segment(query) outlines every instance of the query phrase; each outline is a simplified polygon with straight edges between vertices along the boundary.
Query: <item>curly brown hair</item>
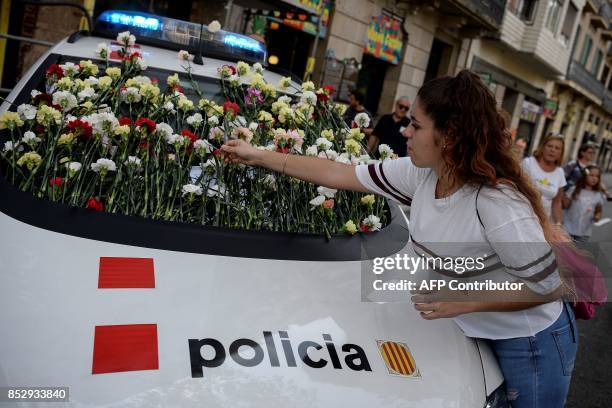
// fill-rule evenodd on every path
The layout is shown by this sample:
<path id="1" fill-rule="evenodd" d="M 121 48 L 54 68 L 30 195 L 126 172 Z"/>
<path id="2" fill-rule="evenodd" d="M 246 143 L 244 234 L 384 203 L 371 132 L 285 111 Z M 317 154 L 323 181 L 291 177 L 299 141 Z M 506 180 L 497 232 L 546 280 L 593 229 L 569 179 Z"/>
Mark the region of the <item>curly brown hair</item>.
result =
<path id="1" fill-rule="evenodd" d="M 476 187 L 483 185 L 496 187 L 502 184 L 511 186 L 524 196 L 533 209 L 539 220 L 546 238 L 550 242 L 556 240 L 556 232 L 542 206 L 540 194 L 528 176 L 524 173 L 518 160 L 512 152 L 512 138 L 504 116 L 498 108 L 494 95 L 482 81 L 478 75 L 468 70 L 463 70 L 454 77 L 446 76 L 431 80 L 422 86 L 417 95 L 420 105 L 426 114 L 433 120 L 435 129 L 445 137 L 446 147 L 441 154 L 449 174 L 451 185 L 467 184 Z"/>

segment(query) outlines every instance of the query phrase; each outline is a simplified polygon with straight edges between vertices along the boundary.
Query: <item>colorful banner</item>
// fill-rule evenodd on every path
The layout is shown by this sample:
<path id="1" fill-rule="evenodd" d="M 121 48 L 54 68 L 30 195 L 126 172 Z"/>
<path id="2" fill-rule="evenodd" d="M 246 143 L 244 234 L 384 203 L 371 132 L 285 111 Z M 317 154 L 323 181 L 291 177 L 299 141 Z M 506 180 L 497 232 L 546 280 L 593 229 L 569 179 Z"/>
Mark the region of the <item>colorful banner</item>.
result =
<path id="1" fill-rule="evenodd" d="M 547 99 L 544 105 L 543 112 L 542 112 L 545 117 L 552 117 L 556 115 L 557 110 L 558 106 L 558 102 L 556 100 L 552 99 Z"/>
<path id="2" fill-rule="evenodd" d="M 398 64 L 400 59 L 403 45 L 402 36 L 402 29 L 403 19 L 384 10 L 380 16 L 372 16 L 367 35 L 367 43 L 365 48 L 365 52 L 392 64 Z"/>

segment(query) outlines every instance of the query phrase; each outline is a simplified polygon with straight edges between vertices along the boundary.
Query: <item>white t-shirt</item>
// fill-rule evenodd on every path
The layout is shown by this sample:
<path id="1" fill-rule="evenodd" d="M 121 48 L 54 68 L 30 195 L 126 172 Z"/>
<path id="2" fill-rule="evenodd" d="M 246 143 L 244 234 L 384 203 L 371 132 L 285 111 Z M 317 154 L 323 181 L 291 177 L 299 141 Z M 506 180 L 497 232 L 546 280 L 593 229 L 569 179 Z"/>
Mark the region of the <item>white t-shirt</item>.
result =
<path id="1" fill-rule="evenodd" d="M 603 193 L 599 192 L 582 189 L 575 200 L 572 200 L 571 207 L 565 210 L 564 219 L 564 227 L 569 234 L 576 236 L 588 236 L 592 235 L 592 227 L 595 210 L 598 205 L 603 206 L 605 200 Z M 567 197 L 571 199 L 574 191 L 576 187 L 571 187 L 566 193 Z"/>
<path id="2" fill-rule="evenodd" d="M 545 210 L 549 217 L 551 216 L 552 201 L 557 194 L 560 188 L 562 188 L 567 184 L 564 172 L 561 167 L 557 167 L 554 171 L 550 172 L 544 171 L 540 166 L 535 157 L 528 157 L 523 160 L 522 164 L 523 168 L 529 175 L 540 192 L 542 197 L 542 203 Z"/>
<path id="3" fill-rule="evenodd" d="M 437 176 L 433 169 L 417 168 L 407 157 L 374 164 L 356 166 L 356 176 L 365 187 L 373 192 L 404 204 L 411 204 L 410 219 L 411 247 L 415 257 L 433 253 L 441 257 L 472 257 L 485 256 L 485 267 L 491 270 L 486 277 L 497 282 L 511 281 L 523 282 L 536 293 L 546 294 L 555 290 L 561 283 L 554 254 L 545 239 L 537 217 L 528 203 L 519 193 L 509 187 L 498 189 L 483 187 L 478 197 L 478 209 L 485 229 L 479 222 L 476 210 L 476 187 L 465 186 L 447 198 L 435 199 Z M 468 337 L 499 339 L 532 336 L 551 325 L 559 316 L 562 310 L 561 300 L 519 311 L 503 312 L 476 312 L 458 316 L 453 319 Z M 418 274 L 430 276 L 439 272 L 419 270 Z M 463 274 L 456 274 L 457 279 L 470 279 Z"/>

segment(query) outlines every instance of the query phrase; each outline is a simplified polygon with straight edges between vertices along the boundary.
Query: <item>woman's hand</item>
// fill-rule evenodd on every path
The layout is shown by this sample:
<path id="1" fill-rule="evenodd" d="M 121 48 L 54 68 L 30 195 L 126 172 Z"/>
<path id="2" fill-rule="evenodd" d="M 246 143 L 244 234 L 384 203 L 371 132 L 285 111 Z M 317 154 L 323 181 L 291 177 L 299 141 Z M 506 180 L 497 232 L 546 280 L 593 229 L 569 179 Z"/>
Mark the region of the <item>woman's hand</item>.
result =
<path id="1" fill-rule="evenodd" d="M 229 140 L 228 142 L 221 146 L 221 150 L 227 153 L 226 157 L 226 161 L 233 163 L 238 163 L 253 166 L 258 165 L 257 159 L 261 151 L 257 149 L 250 144 L 240 139 L 236 139 L 234 140 Z"/>
<path id="2" fill-rule="evenodd" d="M 414 304 L 415 309 L 420 312 L 421 317 L 426 320 L 432 320 L 442 318 L 452 318 L 466 313 L 470 313 L 476 310 L 475 302 L 465 300 L 455 301 L 439 301 L 440 294 L 436 292 L 432 293 L 426 293 L 416 294 L 411 297 L 411 299 Z M 458 298 L 457 294 L 455 294 L 454 298 Z"/>

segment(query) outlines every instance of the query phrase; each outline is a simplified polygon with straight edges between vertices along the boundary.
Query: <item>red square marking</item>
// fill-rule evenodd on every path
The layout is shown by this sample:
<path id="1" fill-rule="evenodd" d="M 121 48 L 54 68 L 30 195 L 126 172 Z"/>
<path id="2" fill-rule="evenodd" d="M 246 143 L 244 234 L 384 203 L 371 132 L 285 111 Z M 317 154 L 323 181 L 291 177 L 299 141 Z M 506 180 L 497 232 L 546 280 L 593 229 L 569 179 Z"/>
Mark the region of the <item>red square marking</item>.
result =
<path id="1" fill-rule="evenodd" d="M 98 288 L 155 288 L 154 263 L 152 258 L 133 258 L 111 257 L 100 257 Z"/>
<path id="2" fill-rule="evenodd" d="M 129 325 L 95 326 L 92 374 L 147 370 L 159 370 L 158 355 L 157 324 L 136 324 Z"/>

